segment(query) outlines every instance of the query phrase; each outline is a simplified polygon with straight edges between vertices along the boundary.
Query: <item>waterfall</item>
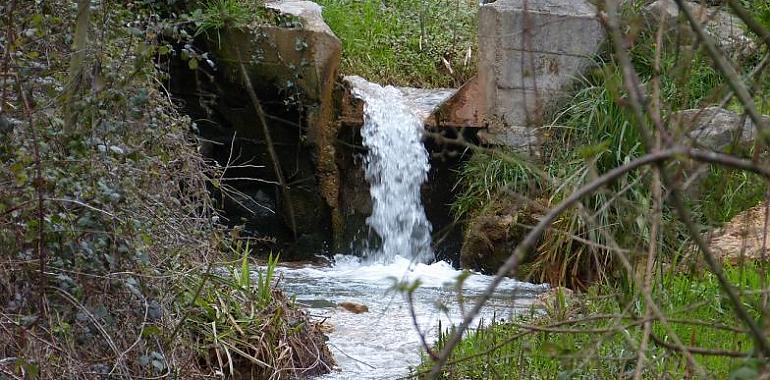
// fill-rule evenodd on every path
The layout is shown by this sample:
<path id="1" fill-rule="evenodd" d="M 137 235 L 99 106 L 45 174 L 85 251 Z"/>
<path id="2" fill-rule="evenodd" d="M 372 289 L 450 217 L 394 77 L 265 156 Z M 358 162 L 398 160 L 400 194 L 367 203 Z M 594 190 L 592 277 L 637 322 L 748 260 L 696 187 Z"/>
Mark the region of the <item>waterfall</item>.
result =
<path id="1" fill-rule="evenodd" d="M 425 214 L 421 199 L 420 188 L 426 180 L 429 169 L 428 154 L 422 142 L 423 120 L 411 110 L 402 92 L 393 86 L 383 87 L 377 84 L 368 82 L 359 77 L 346 77 L 353 87 L 352 95 L 364 101 L 364 122 L 361 132 L 363 144 L 369 151 L 365 161 L 365 176 L 370 185 L 370 193 L 373 205 L 372 215 L 367 219 L 367 225 L 377 233 L 382 241 L 381 248 L 365 253 L 372 260 L 382 263 L 390 263 L 398 256 L 420 262 L 430 262 L 435 259 L 431 247 L 431 235 L 432 227 Z"/>

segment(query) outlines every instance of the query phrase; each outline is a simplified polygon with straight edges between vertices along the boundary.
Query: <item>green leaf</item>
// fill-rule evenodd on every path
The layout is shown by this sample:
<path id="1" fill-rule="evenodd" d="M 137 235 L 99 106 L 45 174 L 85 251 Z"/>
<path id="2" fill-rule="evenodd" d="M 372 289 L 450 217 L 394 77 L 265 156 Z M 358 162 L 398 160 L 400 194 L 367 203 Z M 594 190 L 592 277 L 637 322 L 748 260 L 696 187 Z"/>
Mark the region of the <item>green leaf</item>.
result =
<path id="1" fill-rule="evenodd" d="M 250 275 L 248 261 L 249 255 L 250 253 L 249 244 L 247 240 L 246 246 L 243 251 L 242 262 L 241 264 L 240 283 L 241 286 L 247 289 L 250 287 Z"/>
<path id="2" fill-rule="evenodd" d="M 192 70 L 196 70 L 198 67 L 198 63 L 197 59 L 193 58 L 190 58 L 188 62 L 188 67 Z"/>

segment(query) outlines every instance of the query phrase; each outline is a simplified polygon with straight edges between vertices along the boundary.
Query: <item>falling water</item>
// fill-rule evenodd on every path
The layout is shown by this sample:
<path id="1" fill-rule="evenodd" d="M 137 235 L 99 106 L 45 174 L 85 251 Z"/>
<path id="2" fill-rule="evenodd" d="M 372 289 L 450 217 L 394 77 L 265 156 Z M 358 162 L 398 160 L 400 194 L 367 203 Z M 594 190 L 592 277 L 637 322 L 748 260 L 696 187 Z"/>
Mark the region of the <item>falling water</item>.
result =
<path id="1" fill-rule="evenodd" d="M 432 227 L 425 214 L 421 200 L 420 189 L 426 179 L 429 169 L 428 154 L 422 142 L 423 122 L 410 108 L 402 92 L 393 86 L 383 87 L 377 84 L 368 82 L 359 77 L 347 77 L 348 81 L 353 85 L 353 95 L 364 101 L 364 124 L 361 131 L 364 145 L 368 150 L 365 166 L 366 179 L 370 184 L 370 192 L 373 204 L 373 212 L 366 222 L 382 239 L 381 249 L 366 254 L 376 262 L 389 263 L 399 256 L 422 262 L 431 262 L 435 258 L 431 249 L 431 233 Z"/>

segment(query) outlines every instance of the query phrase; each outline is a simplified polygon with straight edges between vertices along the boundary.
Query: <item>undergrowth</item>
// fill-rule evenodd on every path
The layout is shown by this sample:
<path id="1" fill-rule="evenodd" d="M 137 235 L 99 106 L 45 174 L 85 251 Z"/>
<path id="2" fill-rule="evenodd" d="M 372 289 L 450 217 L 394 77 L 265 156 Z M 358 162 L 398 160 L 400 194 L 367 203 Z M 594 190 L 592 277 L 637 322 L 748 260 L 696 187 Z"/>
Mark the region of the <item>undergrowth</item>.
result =
<path id="1" fill-rule="evenodd" d="M 334 361 L 325 343 L 325 337 L 315 324 L 311 323 L 304 311 L 275 287 L 275 271 L 279 256 L 269 256 L 265 267 L 257 271 L 257 276 L 254 280 L 249 259 L 251 251 L 247 245 L 240 250 L 242 257 L 240 261 L 218 273 L 196 274 L 189 275 L 182 281 L 179 304 L 188 306 L 179 310 L 179 313 L 188 313 L 183 323 L 193 334 L 195 347 L 199 347 L 200 356 L 209 368 L 217 368 L 224 374 L 238 378 L 281 379 L 317 375 L 330 372 Z"/>
<path id="2" fill-rule="evenodd" d="M 0 379 L 195 378 L 253 371 L 284 379 L 309 368 L 310 374 L 322 367 L 322 346 L 310 347 L 308 336 L 319 338 L 305 314 L 276 290 L 271 269 L 253 283 L 248 275 L 248 250 L 236 250 L 240 266 L 238 280 L 210 274 L 235 253 L 229 251 L 232 241 L 217 224 L 207 188 L 219 173 L 207 165 L 197 151 L 190 118 L 179 114 L 164 86 L 163 61 L 194 35 L 196 12 L 173 17 L 165 2 L 93 2 L 82 0 L 76 4 L 67 1 L 15 2 L 0 4 L 0 172 Z M 230 327 L 212 342 L 205 328 Z M 238 333 L 259 327 L 270 339 Z M 242 317 L 262 322 L 259 326 L 245 326 Z M 211 352 L 226 353 L 210 362 Z M 193 322 L 214 322 L 203 328 Z"/>

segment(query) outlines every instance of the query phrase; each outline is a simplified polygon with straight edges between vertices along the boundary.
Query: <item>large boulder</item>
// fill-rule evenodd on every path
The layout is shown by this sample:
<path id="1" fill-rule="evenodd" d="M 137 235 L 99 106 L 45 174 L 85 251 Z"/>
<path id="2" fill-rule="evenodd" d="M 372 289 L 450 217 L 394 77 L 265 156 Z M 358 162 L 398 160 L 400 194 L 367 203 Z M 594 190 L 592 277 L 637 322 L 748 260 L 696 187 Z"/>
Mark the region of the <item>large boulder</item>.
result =
<path id="1" fill-rule="evenodd" d="M 707 234 L 706 238 L 711 251 L 720 261 L 736 264 L 747 261 L 754 261 L 767 260 L 770 254 L 767 250 L 769 244 L 766 238 L 769 234 L 767 217 L 768 203 L 764 202 L 758 205 L 738 214 L 720 229 Z"/>
<path id="2" fill-rule="evenodd" d="M 498 0 L 481 6 L 479 14 L 479 65 L 478 84 L 481 94 L 478 107 L 482 108 L 489 124 L 486 138 L 492 141 L 520 143 L 532 141 L 530 132 L 512 127 L 538 127 L 565 98 L 576 77 L 593 64 L 592 57 L 599 53 L 605 38 L 604 28 L 597 17 L 597 9 L 587 0 Z"/>
<path id="3" fill-rule="evenodd" d="M 718 151 L 731 147 L 746 151 L 751 148 L 755 141 L 757 134 L 757 129 L 751 119 L 725 109 L 717 107 L 706 107 L 708 108 L 683 110 L 673 114 L 671 118 L 672 124 L 684 130 L 687 137 L 697 146 Z M 764 117 L 766 125 L 770 125 L 770 118 Z"/>
<path id="4" fill-rule="evenodd" d="M 747 28 L 740 18 L 717 6 L 711 6 L 697 2 L 686 1 L 684 4 L 703 27 L 705 31 L 721 49 L 731 57 L 739 59 L 753 55 L 757 50 L 757 44 L 746 32 Z M 674 0 L 657 0 L 643 8 L 643 12 L 649 28 L 658 28 L 662 23 L 669 36 L 676 36 L 677 43 L 690 43 L 696 39 L 694 31 L 681 13 L 679 8 Z"/>

